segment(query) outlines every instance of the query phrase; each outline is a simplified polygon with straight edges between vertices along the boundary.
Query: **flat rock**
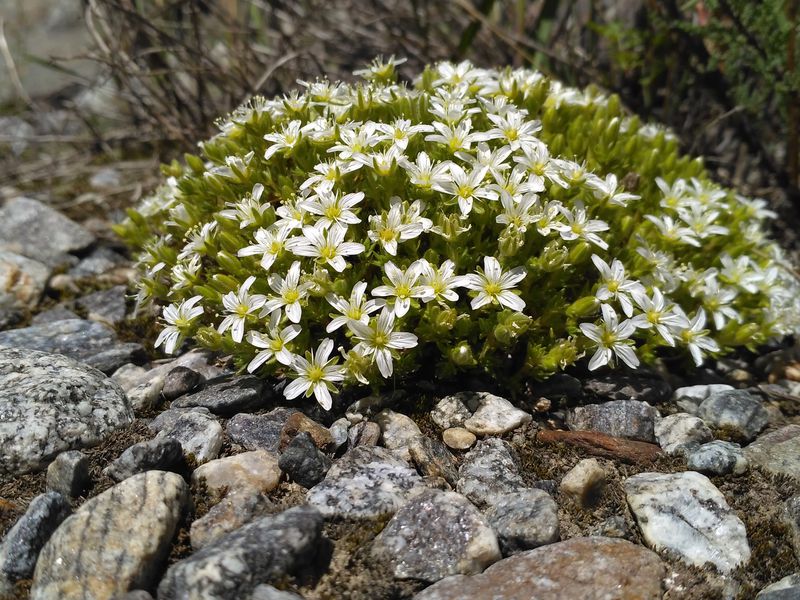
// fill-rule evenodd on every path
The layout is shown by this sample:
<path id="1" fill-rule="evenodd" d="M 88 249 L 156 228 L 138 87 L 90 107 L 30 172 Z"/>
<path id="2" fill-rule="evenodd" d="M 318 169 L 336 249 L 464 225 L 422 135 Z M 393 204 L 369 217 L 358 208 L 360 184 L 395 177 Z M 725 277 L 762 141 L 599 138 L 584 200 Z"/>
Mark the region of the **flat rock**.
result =
<path id="1" fill-rule="evenodd" d="M 58 305 L 50 309 L 40 312 L 31 319 L 31 325 L 39 325 L 53 323 L 59 321 L 74 319 L 80 319 L 79 315 L 62 305 Z"/>
<path id="2" fill-rule="evenodd" d="M 518 491 L 525 487 L 521 477 L 510 447 L 505 441 L 495 438 L 489 438 L 479 442 L 474 448 L 465 455 L 464 460 L 459 469 L 459 478 L 456 490 L 465 496 L 479 508 L 487 507 L 504 495 Z"/>
<path id="3" fill-rule="evenodd" d="M 542 430 L 535 435 L 538 442 L 549 444 L 562 443 L 580 448 L 592 455 L 619 460 L 633 464 L 648 464 L 656 460 L 662 453 L 660 447 L 654 444 L 610 436 L 602 433 L 587 431 L 576 431 Z"/>
<path id="4" fill-rule="evenodd" d="M 51 273 L 51 269 L 41 262 L 10 252 L 0 249 L 0 327 L 13 322 L 20 313 L 31 310 L 37 306 Z"/>
<path id="5" fill-rule="evenodd" d="M 174 422 L 160 430 L 157 435 L 158 439 L 169 438 L 179 441 L 183 449 L 184 457 L 188 459 L 192 457 L 196 463 L 201 464 L 214 459 L 218 456 L 224 440 L 223 430 L 221 425 L 212 415 L 194 411 L 187 411 L 177 417 Z"/>
<path id="6" fill-rule="evenodd" d="M 394 451 L 397 455 L 405 460 L 410 462 L 411 458 L 408 448 L 410 441 L 422 433 L 416 423 L 409 417 L 403 414 L 388 409 L 384 409 L 374 417 L 374 421 L 378 424 L 381 429 L 381 440 L 384 447 Z"/>
<path id="7" fill-rule="evenodd" d="M 773 475 L 786 475 L 800 481 L 800 425 L 792 424 L 761 436 L 745 448 L 745 455 L 749 462 L 760 467 Z"/>
<path id="8" fill-rule="evenodd" d="M 201 391 L 193 394 L 180 397 L 171 403 L 171 408 L 204 407 L 209 409 L 212 413 L 220 415 L 233 415 L 239 412 L 263 408 L 268 400 L 265 394 L 266 387 L 263 379 L 249 376 L 241 376 L 231 380 L 215 383 L 210 383 Z"/>
<path id="9" fill-rule="evenodd" d="M 205 600 L 236 600 L 247 597 L 257 585 L 282 580 L 289 574 L 298 572 L 313 561 L 321 542 L 323 519 L 319 512 L 309 506 L 299 506 L 275 515 L 263 517 L 224 536 L 170 567 L 158 587 L 158 600 L 174 600 L 188 598 L 201 598 Z"/>
<path id="10" fill-rule="evenodd" d="M 229 493 L 216 504 L 202 517 L 194 521 L 190 528 L 190 541 L 193 549 L 197 550 L 215 541 L 259 517 L 263 516 L 274 511 L 274 506 L 264 494 L 250 490 L 237 490 Z"/>
<path id="11" fill-rule="evenodd" d="M 682 410 L 690 414 L 697 415 L 699 408 L 703 401 L 713 394 L 719 392 L 736 390 L 733 386 L 726 384 L 700 384 L 702 385 L 687 386 L 676 389 L 671 397 L 671 401 Z"/>
<path id="12" fill-rule="evenodd" d="M 129 264 L 128 260 L 113 250 L 109 248 L 101 246 L 93 249 L 89 255 L 79 261 L 80 262 L 69 270 L 68 274 L 72 277 L 78 279 L 92 277 L 96 277 L 102 275 L 115 268 Z"/>
<path id="13" fill-rule="evenodd" d="M 800 596 L 800 572 L 787 576 L 780 580 L 766 587 L 757 594 L 756 600 L 797 600 Z"/>
<path id="14" fill-rule="evenodd" d="M 453 457 L 444 445 L 439 441 L 420 434 L 412 439 L 408 446 L 409 453 L 413 463 L 422 475 L 430 477 L 441 477 L 452 486 L 456 484 L 458 477 L 458 471 Z"/>
<path id="15" fill-rule="evenodd" d="M 336 461 L 328 472 L 324 480 L 310 490 L 307 495 L 307 502 L 316 508 L 327 518 L 338 517 L 360 519 L 377 519 L 391 516 L 408 501 L 413 490 L 424 485 L 423 479 L 406 463 L 384 448 L 371 446 L 360 446 L 351 450 Z"/>
<path id="16" fill-rule="evenodd" d="M 472 416 L 472 413 L 467 407 L 460 394 L 448 396 L 439 400 L 431 412 L 430 417 L 433 422 L 442 429 L 446 429 L 454 427 L 463 427 L 465 421 Z"/>
<path id="17" fill-rule="evenodd" d="M 769 414 L 761 399 L 743 390 L 724 390 L 711 393 L 699 406 L 697 416 L 704 420 L 711 427 L 722 429 L 746 441 L 752 440 L 767 424 L 769 420 Z"/>
<path id="18" fill-rule="evenodd" d="M 662 379 L 615 373 L 604 377 L 587 379 L 583 383 L 583 388 L 586 393 L 610 400 L 625 400 L 640 401 L 657 404 L 670 398 L 672 390 L 668 383 Z"/>
<path id="19" fill-rule="evenodd" d="M 310 434 L 302 431 L 295 436 L 281 455 L 278 461 L 279 468 L 284 472 L 295 482 L 306 488 L 311 488 L 318 484 L 325 476 L 332 464 L 332 460 L 318 449 Z"/>
<path id="20" fill-rule="evenodd" d="M 711 431 L 701 419 L 687 413 L 676 413 L 663 418 L 656 421 L 654 429 L 655 436 L 663 451 L 670 456 L 684 454 L 687 450 L 713 440 L 713 435 Z"/>
<path id="21" fill-rule="evenodd" d="M 205 377 L 200 373 L 188 367 L 182 366 L 176 366 L 168 372 L 164 378 L 161 392 L 166 401 L 171 401 L 185 394 L 191 393 L 201 387 L 205 381 Z"/>
<path id="22" fill-rule="evenodd" d="M 57 492 L 67 497 L 77 497 L 85 491 L 90 481 L 88 457 L 79 450 L 61 452 L 47 468 L 46 483 L 48 490 Z"/>
<path id="23" fill-rule="evenodd" d="M 58 528 L 42 550 L 36 566 L 31 594 L 31 600 L 49 600 L 55 598 L 63 600 L 101 600 L 136 589 L 150 587 L 159 573 L 188 500 L 188 488 L 182 478 L 176 474 L 157 471 L 149 471 L 129 478 L 86 502 Z"/>
<path id="24" fill-rule="evenodd" d="M 0 465 L 0 473 L 18 474 L 42 468 L 61 452 L 96 445 L 119 428 L 132 423 L 133 414 L 125 396 L 119 386 L 95 370 L 63 356 L 27 350 L 0 348 L 0 445 L 3 449 L 4 459 Z"/>
<path id="25" fill-rule="evenodd" d="M 184 409 L 167 409 L 160 413 L 148 423 L 148 429 L 153 432 L 157 433 L 165 429 L 171 428 L 178 420 L 181 416 L 190 412 L 196 412 L 214 418 L 208 409 L 199 407 Z"/>
<path id="26" fill-rule="evenodd" d="M 463 426 L 477 436 L 484 436 L 499 435 L 513 430 L 533 420 L 530 414 L 517 408 L 506 399 L 486 392 L 481 392 L 477 408 L 472 416 L 464 421 Z"/>
<path id="27" fill-rule="evenodd" d="M 585 508 L 595 505 L 599 500 L 606 483 L 606 475 L 605 471 L 597 459 L 591 458 L 581 460 L 569 471 L 563 477 L 559 487 L 560 492 L 573 500 L 580 506 Z"/>
<path id="28" fill-rule="evenodd" d="M 324 451 L 332 451 L 339 447 L 346 441 L 346 437 L 337 445 L 330 430 L 312 419 L 301 412 L 297 411 L 289 415 L 284 424 L 281 432 L 280 445 L 281 451 L 285 449 L 291 442 L 296 435 L 304 432 L 309 434 L 317 448 Z M 347 422 L 345 418 L 343 422 Z"/>
<path id="29" fill-rule="evenodd" d="M 450 575 L 479 573 L 502 557 L 495 534 L 479 511 L 464 497 L 457 493 L 432 489 L 420 493 L 397 512 L 374 541 L 372 549 L 373 554 L 386 560 L 391 566 L 395 579 L 411 579 L 434 582 Z"/>
<path id="30" fill-rule="evenodd" d="M 209 491 L 218 493 L 237 491 L 246 491 L 269 492 L 275 489 L 279 482 L 281 473 L 278 463 L 278 455 L 262 450 L 258 450 L 213 460 L 199 467 L 193 472 L 192 480 L 196 482 L 203 480 Z"/>
<path id="31" fill-rule="evenodd" d="M 98 291 L 82 297 L 78 299 L 75 303 L 78 308 L 86 314 L 88 319 L 111 325 L 116 325 L 124 321 L 126 314 L 126 300 L 127 290 L 126 286 L 118 285 L 105 290 Z"/>
<path id="32" fill-rule="evenodd" d="M 657 410 L 646 402 L 630 400 L 617 400 L 599 404 L 595 404 L 577 407 L 567 414 L 567 426 L 574 431 L 594 431 L 615 437 L 619 437 L 648 442 L 655 442 L 654 427 L 658 414 Z"/>
<path id="33" fill-rule="evenodd" d="M 747 469 L 747 460 L 740 446 L 729 442 L 717 440 L 702 445 L 687 452 L 687 466 L 691 470 L 710 475 L 719 476 L 729 474 L 740 475 Z"/>
<path id="34" fill-rule="evenodd" d="M 751 556 L 744 524 L 730 508 L 721 492 L 703 475 L 693 471 L 669 474 L 653 473 L 640 473 L 629 478 L 623 483 L 628 504 L 635 517 L 647 544 L 653 549 L 670 551 L 689 564 L 701 566 L 711 562 L 721 573 L 729 573 L 739 565 L 747 563 Z"/>
<path id="35" fill-rule="evenodd" d="M 171 438 L 158 438 L 137 443 L 129 447 L 116 459 L 104 469 L 104 473 L 117 482 L 121 481 L 138 473 L 150 470 L 171 471 L 176 471 L 185 466 L 182 446 L 178 440 Z"/>
<path id="36" fill-rule="evenodd" d="M 448 577 L 419 593 L 414 600 L 462 600 L 466 598 L 495 598 L 505 600 L 654 600 L 662 599 L 662 581 L 666 572 L 665 566 L 656 554 L 647 549 L 624 540 L 596 537 L 578 537 L 525 552 L 495 563 L 480 575 Z"/>
<path id="37" fill-rule="evenodd" d="M 265 414 L 255 415 L 244 413 L 237 414 L 228 421 L 226 427 L 227 436 L 234 442 L 249 450 L 261 449 L 276 452 L 280 449 L 281 434 L 284 426 L 288 419 L 297 410 L 279 407 Z"/>
<path id="38" fill-rule="evenodd" d="M 522 490 L 503 496 L 490 506 L 485 514 L 487 520 L 497 535 L 503 555 L 507 556 L 557 542 L 560 538 L 557 505 L 551 496 L 543 490 L 531 488 Z"/>
<path id="39" fill-rule="evenodd" d="M 106 374 L 110 374 L 117 370 L 121 365 L 135 361 L 140 363 L 146 356 L 143 346 L 139 343 L 129 342 L 127 343 L 117 343 L 106 349 L 81 359 L 81 362 L 93 367 Z"/>
<path id="40" fill-rule="evenodd" d="M 473 433 L 462 427 L 452 427 L 443 431 L 442 436 L 443 442 L 449 447 L 456 450 L 467 450 L 473 446 L 477 441 L 477 437 Z"/>

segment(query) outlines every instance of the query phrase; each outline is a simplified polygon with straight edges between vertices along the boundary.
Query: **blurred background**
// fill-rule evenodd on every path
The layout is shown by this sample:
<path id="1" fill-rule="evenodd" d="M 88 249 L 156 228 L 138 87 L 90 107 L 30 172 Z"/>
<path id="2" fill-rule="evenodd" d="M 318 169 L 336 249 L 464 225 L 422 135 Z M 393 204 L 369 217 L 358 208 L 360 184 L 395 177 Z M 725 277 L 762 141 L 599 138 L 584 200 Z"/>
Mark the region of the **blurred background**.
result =
<path id="1" fill-rule="evenodd" d="M 0 198 L 25 193 L 42 199 L 76 219 L 113 218 L 159 183 L 159 164 L 181 156 L 214 132 L 214 121 L 251 96 L 290 93 L 300 79 L 352 79 L 352 72 L 378 55 L 408 58 L 400 72 L 410 80 L 428 62 L 469 60 L 481 66 L 522 66 L 535 68 L 577 87 L 592 83 L 617 94 L 630 112 L 669 125 L 680 138 L 685 152 L 704 155 L 714 177 L 748 195 L 767 198 L 781 216 L 774 232 L 788 248 L 798 248 L 798 138 L 800 134 L 800 79 L 798 37 L 798 0 L 573 0 L 339 0 L 0 0 Z"/>

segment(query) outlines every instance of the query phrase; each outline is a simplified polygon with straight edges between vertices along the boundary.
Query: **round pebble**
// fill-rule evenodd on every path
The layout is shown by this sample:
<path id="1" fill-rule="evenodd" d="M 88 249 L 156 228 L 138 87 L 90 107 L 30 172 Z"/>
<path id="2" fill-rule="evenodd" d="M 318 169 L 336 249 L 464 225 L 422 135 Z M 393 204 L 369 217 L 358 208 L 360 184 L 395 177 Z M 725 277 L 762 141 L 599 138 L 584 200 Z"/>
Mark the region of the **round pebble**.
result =
<path id="1" fill-rule="evenodd" d="M 464 450 L 468 449 L 474 445 L 477 439 L 475 435 L 466 429 L 458 427 L 446 429 L 442 434 L 444 443 L 450 448 L 458 450 Z"/>

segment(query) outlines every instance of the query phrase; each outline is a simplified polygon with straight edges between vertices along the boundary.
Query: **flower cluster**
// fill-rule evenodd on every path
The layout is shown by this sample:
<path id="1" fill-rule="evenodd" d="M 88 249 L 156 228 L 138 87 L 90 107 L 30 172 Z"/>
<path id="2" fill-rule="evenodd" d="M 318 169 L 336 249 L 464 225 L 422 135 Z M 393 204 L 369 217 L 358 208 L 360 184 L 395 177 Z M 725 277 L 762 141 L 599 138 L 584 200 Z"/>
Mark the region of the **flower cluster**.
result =
<path id="1" fill-rule="evenodd" d="M 773 215 L 761 200 L 746 199 L 709 181 L 700 160 L 679 155 L 674 135 L 621 113 L 617 97 L 569 88 L 528 69 L 485 70 L 467 63 L 430 66 L 411 86 L 396 82 L 393 58 L 359 72 L 365 83 L 305 82 L 305 91 L 270 100 L 256 97 L 219 123 L 220 133 L 200 145 L 203 155 L 164 167 L 167 182 L 117 229 L 141 254 L 140 302 L 161 302 L 166 326 L 156 342 L 171 353 L 186 339 L 233 355 L 241 368 L 258 374 L 288 374 L 287 398 L 313 395 L 326 409 L 340 383 L 375 383 L 435 365 L 433 376 L 448 376 L 465 369 L 480 369 L 497 378 L 542 377 L 587 357 L 590 370 L 620 362 L 633 368 L 660 355 L 689 356 L 699 366 L 706 356 L 797 331 L 800 318 L 798 284 L 776 245 L 765 237 L 763 221 Z"/>

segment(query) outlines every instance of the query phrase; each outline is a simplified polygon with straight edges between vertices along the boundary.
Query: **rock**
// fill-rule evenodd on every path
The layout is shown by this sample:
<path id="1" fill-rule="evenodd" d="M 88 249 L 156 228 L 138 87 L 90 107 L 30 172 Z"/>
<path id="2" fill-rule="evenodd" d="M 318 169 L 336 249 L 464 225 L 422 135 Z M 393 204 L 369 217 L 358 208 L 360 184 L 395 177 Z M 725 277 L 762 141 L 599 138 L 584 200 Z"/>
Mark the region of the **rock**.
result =
<path id="1" fill-rule="evenodd" d="M 111 600 L 153 600 L 152 595 L 148 592 L 144 590 L 135 590 L 123 594 L 114 596 Z"/>
<path id="2" fill-rule="evenodd" d="M 255 588 L 249 600 L 302 600 L 304 599 L 300 596 L 291 592 L 279 590 L 269 585 L 262 584 Z"/>
<path id="3" fill-rule="evenodd" d="M 348 436 L 349 445 L 352 448 L 359 446 L 376 446 L 380 439 L 381 430 L 379 424 L 372 422 L 362 421 L 355 424 L 349 429 Z"/>
<path id="4" fill-rule="evenodd" d="M 757 397 L 744 390 L 734 390 L 730 391 L 718 391 L 711 394 L 703 401 L 699 407 L 697 416 L 704 420 L 707 424 L 718 429 L 724 429 L 728 432 L 746 441 L 752 440 L 768 423 L 769 415 L 761 400 Z"/>
<path id="5" fill-rule="evenodd" d="M 757 594 L 756 600 L 797 600 L 800 596 L 800 572 L 787 576 L 777 582 L 766 587 Z"/>
<path id="6" fill-rule="evenodd" d="M 640 473 L 629 478 L 623 483 L 628 504 L 637 521 L 647 545 L 657 550 L 668 550 L 689 564 L 702 566 L 709 562 L 725 575 L 750 560 L 750 553 L 745 526 L 728 505 L 723 495 L 705 476 L 693 471 L 669 474 L 653 473 Z"/>
<path id="7" fill-rule="evenodd" d="M 67 497 L 78 497 L 86 490 L 90 482 L 89 463 L 87 456 L 78 450 L 61 452 L 47 468 L 46 481 L 47 489 L 62 494 Z"/>
<path id="8" fill-rule="evenodd" d="M 197 468 L 192 475 L 192 482 L 204 481 L 207 488 L 210 492 L 222 495 L 225 491 L 229 492 L 246 490 L 261 492 L 270 492 L 278 486 L 281 474 L 278 464 L 278 457 L 273 453 L 262 450 L 256 450 L 218 459 L 209 462 Z"/>
<path id="9" fill-rule="evenodd" d="M 19 474 L 42 468 L 62 451 L 83 448 L 98 444 L 115 430 L 132 422 L 133 414 L 124 394 L 118 385 L 93 369 L 62 356 L 27 350 L 0 348 L 0 443 L 4 457 L 0 467 L 0 473 Z"/>
<path id="10" fill-rule="evenodd" d="M 478 439 L 472 432 L 460 427 L 453 427 L 443 431 L 442 435 L 444 443 L 450 448 L 458 450 L 466 450 L 472 447 Z"/>
<path id="11" fill-rule="evenodd" d="M 449 575 L 478 573 L 501 558 L 497 538 L 479 511 L 465 498 L 457 493 L 438 490 L 428 490 L 419 494 L 398 511 L 374 540 L 372 554 L 388 562 L 396 579 L 412 579 L 430 582 L 435 582 Z"/>
<path id="12" fill-rule="evenodd" d="M 141 361 L 145 355 L 144 349 L 142 345 L 137 343 L 118 343 L 107 349 L 80 360 L 88 365 L 93 367 L 106 374 L 112 373 L 122 365 L 134 361 Z"/>
<path id="13" fill-rule="evenodd" d="M 226 431 L 231 440 L 249 450 L 263 449 L 275 452 L 279 451 L 282 430 L 290 415 L 296 411 L 295 409 L 277 408 L 268 413 L 259 415 L 244 413 L 237 414 L 228 421 Z"/>
<path id="14" fill-rule="evenodd" d="M 67 320 L 76 319 L 80 320 L 80 317 L 74 312 L 61 305 L 55 307 L 39 313 L 34 316 L 31 321 L 31 325 L 42 325 Z"/>
<path id="15" fill-rule="evenodd" d="M 727 384 L 706 384 L 702 385 L 698 385 L 682 387 L 675 390 L 671 398 L 672 402 L 682 410 L 693 415 L 697 415 L 700 406 L 704 400 L 714 393 L 726 391 L 733 391 L 735 388 Z"/>
<path id="16" fill-rule="evenodd" d="M 128 363 L 123 365 L 113 372 L 110 377 L 119 384 L 122 389 L 127 393 L 131 389 L 135 387 L 139 384 L 143 377 L 149 371 L 146 368 L 132 363 Z"/>
<path id="17" fill-rule="evenodd" d="M 710 475 L 720 476 L 731 473 L 737 475 L 744 473 L 747 468 L 747 461 L 741 448 L 738 444 L 717 440 L 702 445 L 688 452 L 687 457 L 687 465 L 689 469 Z"/>
<path id="18" fill-rule="evenodd" d="M 182 446 L 178 440 L 171 438 L 158 438 L 137 443 L 129 447 L 115 460 L 102 471 L 115 481 L 119 482 L 136 474 L 149 470 L 172 471 L 178 471 L 185 466 Z"/>
<path id="19" fill-rule="evenodd" d="M 506 399 L 482 391 L 480 395 L 480 401 L 474 414 L 463 422 L 463 426 L 477 436 L 483 436 L 500 435 L 518 428 L 532 420 L 531 415 L 517 408 Z"/>
<path id="20" fill-rule="evenodd" d="M 127 390 L 126 393 L 135 412 L 138 413 L 151 410 L 160 406 L 163 400 L 162 391 L 164 384 L 165 376 L 160 374 L 149 378 L 144 382 L 134 386 Z"/>
<path id="21" fill-rule="evenodd" d="M 312 488 L 322 480 L 332 465 L 332 461 L 317 448 L 310 434 L 302 432 L 295 436 L 278 460 L 279 467 L 284 472 L 295 482 L 306 488 Z"/>
<path id="22" fill-rule="evenodd" d="M 575 501 L 579 506 L 586 508 L 597 504 L 605 486 L 606 480 L 606 475 L 605 471 L 597 459 L 592 458 L 579 461 L 563 478 L 559 487 L 561 493 Z"/>
<path id="23" fill-rule="evenodd" d="M 205 380 L 203 376 L 195 370 L 182 366 L 178 366 L 174 368 L 165 376 L 161 392 L 164 397 L 167 401 L 171 401 L 183 395 L 194 391 L 201 387 Z"/>
<path id="24" fill-rule="evenodd" d="M 212 543 L 227 534 L 241 527 L 251 521 L 268 513 L 273 512 L 274 506 L 265 495 L 250 489 L 241 489 L 227 494 L 220 502 L 216 504 L 202 517 L 194 521 L 190 528 L 190 541 L 193 549 L 197 550 Z"/>
<path id="25" fill-rule="evenodd" d="M 421 431 L 414 421 L 407 416 L 388 409 L 384 409 L 374 417 L 375 422 L 378 424 L 381 430 L 383 446 L 389 449 L 395 451 L 398 456 L 409 462 L 411 459 L 408 449 L 408 445 L 413 438 L 421 435 Z"/>
<path id="26" fill-rule="evenodd" d="M 646 402 L 627 400 L 617 400 L 600 404 L 596 404 L 577 407 L 567 414 L 567 424 L 572 431 L 590 431 L 602 433 L 615 437 L 619 437 L 648 442 L 655 442 L 654 427 L 655 421 L 658 417 L 658 411 Z"/>
<path id="27" fill-rule="evenodd" d="M 333 451 L 337 447 L 329 430 L 304 414 L 298 411 L 289 415 L 284 424 L 281 432 L 280 443 L 281 451 L 287 447 L 295 436 L 302 432 L 308 433 L 316 447 L 324 451 Z"/>
<path id="28" fill-rule="evenodd" d="M 556 542 L 560 539 L 557 504 L 548 493 L 539 489 L 523 489 L 500 498 L 488 508 L 485 515 L 490 525 L 497 535 L 503 555 L 507 556 Z"/>
<path id="29" fill-rule="evenodd" d="M 216 383 L 209 383 L 202 391 L 176 399 L 171 404 L 171 408 L 183 408 L 200 406 L 208 408 L 212 413 L 220 415 L 233 415 L 241 411 L 256 410 L 265 406 L 268 399 L 264 394 L 266 387 L 263 379 L 250 376 L 241 376 L 227 381 Z"/>
<path id="30" fill-rule="evenodd" d="M 223 444 L 223 428 L 213 416 L 193 411 L 188 411 L 178 417 L 171 426 L 163 428 L 157 435 L 157 439 L 171 438 L 180 442 L 183 449 L 184 458 L 193 459 L 196 463 L 201 464 L 216 458 Z"/>
<path id="31" fill-rule="evenodd" d="M 345 411 L 345 415 L 351 424 L 356 424 L 369 419 L 388 406 L 398 406 L 404 398 L 404 392 L 399 391 L 388 394 L 378 395 L 371 395 L 360 399 L 350 405 Z"/>
<path id="32" fill-rule="evenodd" d="M 408 448 L 412 462 L 423 476 L 432 477 L 440 477 L 453 487 L 458 479 L 458 472 L 453 457 L 441 442 L 423 435 L 419 435 L 411 439 Z"/>
<path id="33" fill-rule="evenodd" d="M 751 465 L 756 465 L 773 475 L 786 475 L 800 481 L 800 425 L 792 424 L 763 435 L 744 449 L 745 455 Z"/>
<path id="34" fill-rule="evenodd" d="M 414 600 L 462 600 L 466 598 L 492 598 L 507 600 L 656 600 L 662 599 L 662 583 L 666 570 L 656 553 L 624 540 L 595 537 L 578 537 L 528 551 L 497 562 L 481 574 L 474 576 L 455 576 L 444 579 L 416 595 Z"/>
<path id="35" fill-rule="evenodd" d="M 236 600 L 247 597 L 259 583 L 281 580 L 291 573 L 300 571 L 312 562 L 321 544 L 323 519 L 319 512 L 308 506 L 299 506 L 276 515 L 263 517 L 226 535 L 170 567 L 158 587 L 158 600 L 176 600 L 180 598 L 201 598 L 211 600 Z"/>
<path id="36" fill-rule="evenodd" d="M 670 398 L 672 390 L 669 384 L 662 379 L 651 378 L 615 373 L 614 374 L 599 378 L 591 378 L 583 382 L 583 389 L 588 394 L 611 400 L 622 400 L 647 402 L 653 404 L 657 404 Z"/>
<path id="37" fill-rule="evenodd" d="M 84 228 L 55 210 L 35 200 L 23 197 L 17 197 L 6 202 L 0 209 L 0 248 L 54 265 L 60 255 L 84 249 L 94 243 L 94 236 Z"/>
<path id="38" fill-rule="evenodd" d="M 128 264 L 128 261 L 122 256 L 109 248 L 101 246 L 95 249 L 75 266 L 69 270 L 68 275 L 77 279 L 87 278 L 102 275 L 115 268 Z"/>
<path id="39" fill-rule="evenodd" d="M 785 516 L 784 520 L 789 528 L 791 535 L 790 540 L 794 549 L 795 556 L 800 560 L 800 495 L 787 499 L 785 506 Z"/>
<path id="40" fill-rule="evenodd" d="M 581 381 L 574 377 L 563 373 L 558 373 L 541 382 L 531 382 L 531 386 L 533 394 L 538 397 L 544 397 L 552 400 L 559 399 L 577 399 L 583 397 L 583 389 Z"/>
<path id="41" fill-rule="evenodd" d="M 200 407 L 185 409 L 168 409 L 158 414 L 148 425 L 148 429 L 156 434 L 162 430 L 172 428 L 181 416 L 191 412 L 199 413 L 214 418 L 208 409 Z"/>
<path id="42" fill-rule="evenodd" d="M 663 451 L 670 456 L 685 454 L 687 450 L 713 440 L 713 435 L 711 431 L 700 418 L 686 413 L 677 413 L 656 421 L 654 430 L 656 438 Z"/>
<path id="43" fill-rule="evenodd" d="M 20 157 L 29 146 L 29 138 L 33 138 L 36 134 L 36 130 L 29 123 L 17 116 L 0 116 L 0 135 L 11 142 L 0 142 L 0 148 L 4 151 L 9 147 L 14 157 Z M 12 98 L 4 97 L 3 103 L 8 102 Z"/>
<path id="44" fill-rule="evenodd" d="M 360 519 L 378 519 L 391 516 L 408 501 L 412 491 L 423 486 L 424 482 L 416 472 L 386 449 L 372 446 L 359 446 L 351 450 L 333 464 L 324 480 L 311 489 L 307 495 L 307 502 L 316 508 L 327 518 L 338 517 Z"/>
<path id="45" fill-rule="evenodd" d="M 464 403 L 459 394 L 451 396 L 448 396 L 438 401 L 430 414 L 431 420 L 438 426 L 443 429 L 463 426 L 465 421 L 473 415 Z"/>
<path id="46" fill-rule="evenodd" d="M 344 416 L 331 424 L 329 431 L 332 440 L 332 444 L 329 451 L 333 451 L 337 450 L 347 442 L 350 425 L 349 421 Z"/>
<path id="47" fill-rule="evenodd" d="M 541 443 L 550 444 L 563 443 L 580 448 L 595 456 L 619 460 L 631 464 L 645 464 L 652 463 L 662 454 L 660 449 L 657 445 L 644 442 L 613 437 L 605 434 L 586 431 L 574 431 L 544 430 L 536 433 L 536 439 Z"/>
<path id="48" fill-rule="evenodd" d="M 106 598 L 134 589 L 150 587 L 159 573 L 188 500 L 188 489 L 182 478 L 176 474 L 157 471 L 149 471 L 129 478 L 84 503 L 73 515 L 63 522 L 44 547 L 37 563 L 31 593 L 31 600 Z"/>
<path id="49" fill-rule="evenodd" d="M 459 478 L 456 489 L 481 509 L 489 506 L 505 495 L 518 491 L 525 488 L 509 445 L 505 442 L 496 438 L 489 438 L 479 442 L 475 447 L 465 455 L 464 460 L 459 469 Z"/>
<path id="50" fill-rule="evenodd" d="M 33 573 L 40 551 L 53 533 L 72 511 L 68 500 L 58 492 L 48 492 L 34 497 L 25 513 L 7 533 L 0 548 L 0 579 L 4 578 L 12 583 L 25 579 L 29 579 Z"/>
<path id="51" fill-rule="evenodd" d="M 112 167 L 104 167 L 97 170 L 89 179 L 89 185 L 95 189 L 104 190 L 118 188 L 122 182 L 121 176 L 118 170 Z"/>
<path id="52" fill-rule="evenodd" d="M 35 260 L 10 252 L 0 249 L 0 327 L 9 324 L 16 320 L 22 313 L 33 309 L 37 306 L 51 273 L 51 268 Z"/>
<path id="53" fill-rule="evenodd" d="M 75 304 L 82 311 L 86 314 L 88 319 L 92 321 L 96 321 L 114 326 L 125 320 L 126 314 L 126 298 L 127 290 L 125 286 L 119 285 L 106 290 L 98 291 L 78 299 Z"/>
<path id="54" fill-rule="evenodd" d="M 624 517 L 620 515 L 614 515 L 602 521 L 591 530 L 591 535 L 626 539 L 630 537 L 630 530 Z"/>

